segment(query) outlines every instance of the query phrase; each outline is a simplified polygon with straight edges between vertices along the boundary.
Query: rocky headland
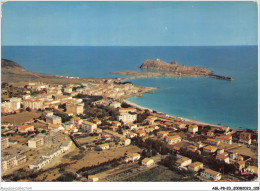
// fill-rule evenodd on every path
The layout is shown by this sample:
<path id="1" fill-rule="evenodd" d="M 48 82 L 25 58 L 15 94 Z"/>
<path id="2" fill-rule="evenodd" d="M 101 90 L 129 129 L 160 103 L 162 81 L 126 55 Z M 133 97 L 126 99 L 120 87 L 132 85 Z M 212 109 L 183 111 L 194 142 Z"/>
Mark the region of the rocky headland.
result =
<path id="1" fill-rule="evenodd" d="M 47 74 L 32 72 L 26 69 L 19 64 L 13 61 L 5 59 L 1 59 L 1 78 L 2 82 L 29 82 L 34 81 L 39 82 L 39 81 L 47 83 L 61 84 L 76 83 L 81 83 L 91 81 L 97 81 L 111 80 L 118 81 L 117 79 L 103 78 L 83 78 L 67 76 L 63 76 Z"/>
<path id="2" fill-rule="evenodd" d="M 148 59 L 144 61 L 140 67 L 141 69 L 148 70 L 147 72 L 127 71 L 118 71 L 113 73 L 120 74 L 128 75 L 132 76 L 127 78 L 129 79 L 134 78 L 155 77 L 186 77 L 203 76 L 212 77 L 220 79 L 229 80 L 233 80 L 233 78 L 224 76 L 216 75 L 210 70 L 209 69 L 195 66 L 188 66 L 180 65 L 176 62 L 178 61 L 173 61 L 170 63 L 165 62 L 159 59 L 153 60 Z M 161 72 L 150 72 L 150 70 L 160 71 Z"/>

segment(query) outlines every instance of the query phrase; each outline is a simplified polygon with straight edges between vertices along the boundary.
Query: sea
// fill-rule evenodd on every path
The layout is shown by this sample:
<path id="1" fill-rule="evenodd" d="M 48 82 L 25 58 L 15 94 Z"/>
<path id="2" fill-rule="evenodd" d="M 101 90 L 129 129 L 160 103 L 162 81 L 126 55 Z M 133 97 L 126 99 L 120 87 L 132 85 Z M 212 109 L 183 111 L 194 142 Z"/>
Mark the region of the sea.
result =
<path id="1" fill-rule="evenodd" d="M 152 94 L 148 93 L 141 97 L 132 97 L 127 100 L 143 106 L 172 115 L 218 125 L 225 125 L 237 129 L 258 129 L 258 46 L 193 46 L 189 47 L 175 46 L 138 47 L 112 46 L 104 47 L 100 46 L 96 47 L 92 46 L 2 46 L 2 58 L 8 59 L 16 62 L 28 70 L 34 72 L 66 76 L 100 78 L 111 78 L 124 77 L 123 75 L 113 74 L 114 71 L 133 70 L 145 72 L 138 67 L 147 59 L 159 59 L 168 62 L 175 60 L 181 65 L 204 67 L 208 68 L 216 74 L 231 77 L 236 80 L 230 81 L 206 77 L 160 78 L 144 78 L 127 80 L 136 85 L 158 87 Z"/>

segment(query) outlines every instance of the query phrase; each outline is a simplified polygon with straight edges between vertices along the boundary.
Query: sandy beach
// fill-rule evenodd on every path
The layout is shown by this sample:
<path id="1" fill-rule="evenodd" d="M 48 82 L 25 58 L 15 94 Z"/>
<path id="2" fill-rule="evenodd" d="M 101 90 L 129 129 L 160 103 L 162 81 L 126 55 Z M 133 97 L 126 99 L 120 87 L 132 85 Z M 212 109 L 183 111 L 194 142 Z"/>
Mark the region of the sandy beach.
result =
<path id="1" fill-rule="evenodd" d="M 170 115 L 169 115 L 165 113 L 159 112 L 150 108 L 144 107 L 127 100 L 124 100 L 124 102 L 130 105 L 135 108 L 137 108 L 143 110 L 149 110 L 150 112 L 154 111 L 158 112 L 153 114 L 153 115 L 162 117 L 163 118 L 167 118 L 169 120 L 175 120 L 180 121 L 186 123 L 190 123 L 198 125 L 209 126 L 215 128 L 219 128 L 223 127 L 218 125 L 202 122 L 186 118 Z"/>

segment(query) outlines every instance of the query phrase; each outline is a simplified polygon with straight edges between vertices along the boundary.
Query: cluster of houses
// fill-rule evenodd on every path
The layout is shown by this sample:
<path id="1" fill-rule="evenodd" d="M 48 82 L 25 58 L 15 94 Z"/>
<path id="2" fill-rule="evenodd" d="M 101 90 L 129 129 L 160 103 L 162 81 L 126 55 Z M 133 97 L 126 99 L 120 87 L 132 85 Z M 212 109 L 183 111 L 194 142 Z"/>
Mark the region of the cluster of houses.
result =
<path id="1" fill-rule="evenodd" d="M 120 143 L 122 145 L 126 146 L 131 144 L 131 139 L 127 138 L 126 137 L 126 136 L 110 130 L 103 130 L 102 133 L 102 137 L 106 139 L 107 140 L 115 141 Z"/>
<path id="2" fill-rule="evenodd" d="M 76 90 L 77 93 L 82 94 L 93 96 L 101 96 L 105 98 L 119 99 L 120 98 L 124 96 L 128 96 L 132 94 L 135 94 L 141 91 L 140 87 L 135 86 L 129 83 L 121 84 L 113 83 L 113 81 L 107 81 L 104 83 L 92 83 L 82 84 L 82 87 L 77 89 Z"/>
<path id="3" fill-rule="evenodd" d="M 102 139 L 113 141 L 118 143 L 123 146 L 127 146 L 131 144 L 131 139 L 135 137 L 140 137 L 144 141 L 148 138 L 154 138 L 165 143 L 174 150 L 178 151 L 181 148 L 174 146 L 184 140 L 177 131 L 182 130 L 187 131 L 190 136 L 194 136 L 199 130 L 198 126 L 194 124 L 187 124 L 180 122 L 172 122 L 161 120 L 151 114 L 142 123 L 136 124 L 138 110 L 134 108 L 122 108 L 121 103 L 107 98 L 120 98 L 127 95 L 140 92 L 140 88 L 129 83 L 121 84 L 116 83 L 112 80 L 104 80 L 101 84 L 94 81 L 85 84 L 64 86 L 60 85 L 52 86 L 41 83 L 29 83 L 26 87 L 29 92 L 45 90 L 47 94 L 39 94 L 33 97 L 29 94 L 25 95 L 21 98 L 10 98 L 9 102 L 5 102 L 1 104 L 2 112 L 7 113 L 17 111 L 22 107 L 38 110 L 43 109 L 42 116 L 46 122 L 48 129 L 48 134 L 41 133 L 28 140 L 28 147 L 31 149 L 37 149 L 49 143 L 53 144 L 56 146 L 47 152 L 42 154 L 40 158 L 29 166 L 29 168 L 39 170 L 51 162 L 54 158 L 67 151 L 71 148 L 72 141 L 66 139 L 64 134 L 71 134 L 81 132 L 89 134 L 98 133 Z M 209 155 L 217 152 L 216 159 L 229 164 L 233 164 L 240 170 L 245 167 L 245 162 L 242 156 L 235 153 L 228 153 L 223 150 L 218 148 L 221 144 L 232 144 L 232 135 L 229 134 L 229 127 L 223 127 L 224 135 L 216 136 L 213 131 L 207 131 L 207 140 L 193 143 L 186 147 L 187 150 L 201 154 L 201 150 Z M 94 105 L 108 105 L 118 110 L 119 114 L 116 121 L 105 120 L 109 125 L 108 129 L 97 128 L 103 123 L 100 119 L 83 119 L 78 116 L 84 113 L 84 104 L 81 99 L 71 97 L 79 94 L 83 94 L 93 96 L 101 96 L 105 98 L 94 103 Z M 208 169 L 203 169 L 203 164 L 197 161 L 193 162 L 190 158 L 181 155 L 177 155 L 176 167 L 182 168 L 197 172 L 202 169 L 200 175 L 208 179 L 211 179 L 216 181 L 221 179 L 221 173 Z M 1 165 L 2 169 L 6 170 L 25 163 L 26 161 L 26 156 L 22 154 L 3 157 Z M 65 114 L 72 117 L 69 121 L 62 123 L 62 118 L 56 115 L 50 110 L 44 110 L 48 108 L 56 109 L 65 104 L 66 110 Z M 35 130 L 33 123 L 27 123 L 17 127 L 19 133 L 27 133 Z M 239 142 L 246 144 L 251 144 L 251 134 L 246 132 L 240 133 Z M 140 160 L 140 154 L 136 153 L 129 153 L 126 159 L 127 162 Z M 149 158 L 142 159 L 142 165 L 149 167 L 154 164 L 154 160 Z M 3 150 L 9 147 L 9 143 L 8 138 L 1 138 L 1 149 Z M 105 143 L 96 147 L 101 150 L 109 149 L 111 144 Z"/>
<path id="4" fill-rule="evenodd" d="M 135 162 L 139 160 L 140 160 L 141 156 L 139 153 L 131 153 L 127 154 L 127 155 L 125 159 L 126 162 Z M 141 162 L 142 165 L 148 167 L 152 166 L 155 163 L 153 159 L 149 158 L 144 158 Z"/>
<path id="5" fill-rule="evenodd" d="M 37 83 L 27 83 L 29 84 L 25 86 L 28 90 L 28 94 L 22 96 L 22 98 L 16 98 L 14 97 L 9 99 L 9 101 L 1 103 L 1 112 L 4 113 L 9 113 L 20 110 L 22 104 L 24 109 L 29 108 L 39 110 L 37 109 L 53 108 L 58 109 L 58 106 L 65 103 L 67 107 L 67 112 L 70 113 L 77 115 L 78 114 L 82 114 L 83 112 L 83 106 L 82 99 L 78 99 L 72 98 L 73 95 L 77 95 L 77 93 L 70 95 L 63 95 L 63 92 L 67 91 L 66 90 L 66 88 L 64 88 L 60 85 L 55 86 L 51 87 L 47 84 Z M 31 92 L 36 91 L 41 91 L 39 90 L 44 90 L 48 92 L 45 94 L 39 94 L 35 96 L 31 96 Z M 77 87 L 77 85 L 74 86 Z"/>

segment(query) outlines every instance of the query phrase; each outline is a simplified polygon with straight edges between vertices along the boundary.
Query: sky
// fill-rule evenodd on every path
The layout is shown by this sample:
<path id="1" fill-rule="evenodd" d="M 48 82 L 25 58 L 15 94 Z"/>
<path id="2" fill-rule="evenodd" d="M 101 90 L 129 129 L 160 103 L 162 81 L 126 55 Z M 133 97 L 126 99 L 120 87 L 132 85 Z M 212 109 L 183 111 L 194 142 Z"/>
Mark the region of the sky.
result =
<path id="1" fill-rule="evenodd" d="M 258 24 L 257 5 L 253 2 L 146 2 L 59 2 L 8 2 L 3 4 L 2 21 L 2 45 L 66 46 L 204 46 L 227 45 L 257 45 L 258 41 Z"/>

